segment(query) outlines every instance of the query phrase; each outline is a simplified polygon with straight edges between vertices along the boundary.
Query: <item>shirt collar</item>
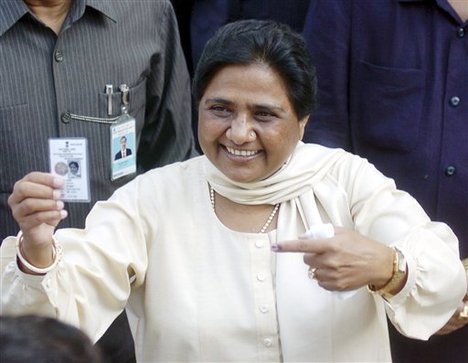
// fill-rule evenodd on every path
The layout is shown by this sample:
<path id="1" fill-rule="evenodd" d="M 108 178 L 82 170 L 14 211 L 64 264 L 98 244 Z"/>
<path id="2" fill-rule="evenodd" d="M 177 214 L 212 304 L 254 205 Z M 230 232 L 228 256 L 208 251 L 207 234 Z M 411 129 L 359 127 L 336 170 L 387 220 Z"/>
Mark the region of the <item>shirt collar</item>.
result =
<path id="1" fill-rule="evenodd" d="M 114 0 L 111 1 L 107 0 L 88 0 L 86 1 L 85 1 L 89 7 L 93 8 L 108 18 L 112 21 L 116 23 L 118 19 L 117 13 L 115 7 Z"/>
<path id="2" fill-rule="evenodd" d="M 22 0 L 7 0 L 9 1 L 2 0 L 2 4 L 0 7 L 0 37 L 26 14 L 30 13 L 30 10 Z M 71 10 L 72 20 L 73 22 L 80 18 L 84 13 L 86 6 L 94 9 L 112 21 L 117 23 L 117 14 L 112 1 L 92 0 L 74 0 Z"/>
<path id="3" fill-rule="evenodd" d="M 12 1 L 4 1 L 0 7 L 0 36 L 2 35 L 18 21 L 22 17 L 29 12 L 28 8 L 22 0 L 16 0 Z"/>

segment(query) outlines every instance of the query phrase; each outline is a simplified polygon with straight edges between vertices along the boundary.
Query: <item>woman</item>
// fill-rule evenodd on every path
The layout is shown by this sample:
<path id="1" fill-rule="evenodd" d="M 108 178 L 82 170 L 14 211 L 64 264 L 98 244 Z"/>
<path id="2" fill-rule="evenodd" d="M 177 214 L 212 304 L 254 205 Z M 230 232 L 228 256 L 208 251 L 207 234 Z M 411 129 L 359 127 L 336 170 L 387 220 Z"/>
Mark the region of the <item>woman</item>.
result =
<path id="1" fill-rule="evenodd" d="M 300 143 L 308 118 L 315 105 L 315 77 L 302 38 L 285 26 L 266 21 L 240 21 L 223 27 L 206 46 L 194 78 L 194 95 L 199 104 L 199 141 L 206 155 L 151 171 L 118 190 L 108 201 L 98 203 L 89 215 L 85 230 L 57 230 L 53 240 L 51 236 L 60 219 L 67 217 L 61 201 L 57 200 L 62 181 L 50 174 L 32 173 L 17 183 L 9 202 L 23 235 L 6 239 L 1 251 L 7 262 L 3 276 L 2 304 L 4 312 L 50 314 L 77 325 L 97 339 L 125 306 L 130 317 L 139 362 L 173 361 L 390 361 L 385 312 L 402 333 L 425 340 L 442 326 L 456 309 L 467 287 L 463 268 L 457 256 L 457 239 L 445 224 L 431 222 L 417 203 L 364 160 L 343 151 Z M 334 237 L 314 239 L 303 236 L 307 229 L 326 223 L 334 224 Z M 329 291 L 348 291 L 347 297 Z"/>

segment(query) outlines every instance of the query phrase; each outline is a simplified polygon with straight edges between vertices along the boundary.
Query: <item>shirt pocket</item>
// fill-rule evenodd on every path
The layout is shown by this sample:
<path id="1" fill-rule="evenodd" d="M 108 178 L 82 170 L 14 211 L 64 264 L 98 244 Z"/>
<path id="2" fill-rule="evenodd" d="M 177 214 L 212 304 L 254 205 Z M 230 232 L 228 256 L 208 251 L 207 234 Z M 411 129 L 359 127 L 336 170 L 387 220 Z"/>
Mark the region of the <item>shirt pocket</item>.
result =
<path id="1" fill-rule="evenodd" d="M 147 76 L 143 76 L 133 86 L 132 83 L 127 84 L 129 87 L 129 106 L 128 113 L 136 119 L 136 132 L 138 136 L 144 125 L 145 119 L 146 91 Z M 119 89 L 119 86 L 114 86 L 115 89 L 110 98 L 112 102 L 112 114 L 108 115 L 108 102 L 109 96 L 104 92 L 100 92 L 98 95 L 98 101 L 99 117 L 104 118 L 114 119 L 121 114 L 122 100 L 122 93 Z"/>
<path id="2" fill-rule="evenodd" d="M 130 83 L 126 83 L 129 87 L 129 113 L 136 118 L 136 115 L 142 114 L 143 119 L 146 100 L 146 77 L 142 77 L 133 85 Z M 119 88 L 120 86 L 115 86 L 111 96 L 112 104 L 112 114 L 108 115 L 108 96 L 105 92 L 101 92 L 98 94 L 99 110 L 99 116 L 112 118 L 121 115 L 122 99 L 122 93 Z"/>
<path id="3" fill-rule="evenodd" d="M 128 111 L 129 115 L 135 118 L 135 151 L 138 151 L 142 130 L 145 124 L 146 106 L 146 88 L 147 78 L 146 76 L 139 79 L 136 84 L 128 83 L 129 87 L 129 106 Z M 115 122 L 117 117 L 121 115 L 122 99 L 122 93 L 118 88 L 114 86 L 115 89 L 111 97 L 113 106 L 111 115 L 108 115 L 108 95 L 103 92 L 98 93 L 98 101 L 99 117 L 103 118 L 107 118 L 113 122 Z M 130 174 L 109 182 L 115 187 L 119 187 L 125 184 L 134 178 L 135 174 Z M 106 140 L 110 146 L 110 131 L 106 134 Z"/>
<path id="4" fill-rule="evenodd" d="M 350 98 L 351 126 L 355 145 L 358 153 L 361 145 L 399 151 L 408 152 L 414 149 L 417 145 L 421 124 L 421 118 L 423 105 L 425 76 L 423 70 L 411 68 L 391 68 L 376 65 L 362 61 L 358 61 L 353 69 L 351 81 L 353 85 Z"/>

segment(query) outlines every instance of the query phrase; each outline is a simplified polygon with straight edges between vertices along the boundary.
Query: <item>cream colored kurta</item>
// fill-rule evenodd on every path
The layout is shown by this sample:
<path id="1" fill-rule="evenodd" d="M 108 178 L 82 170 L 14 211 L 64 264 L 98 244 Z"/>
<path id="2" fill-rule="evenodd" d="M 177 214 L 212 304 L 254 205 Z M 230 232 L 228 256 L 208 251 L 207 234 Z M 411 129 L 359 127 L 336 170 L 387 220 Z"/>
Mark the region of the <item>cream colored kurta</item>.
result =
<path id="1" fill-rule="evenodd" d="M 15 237 L 6 238 L 1 248 L 2 266 L 2 314 L 39 313 L 55 316 L 79 326 L 97 340 L 126 304 L 132 327 L 138 362 L 208 362 L 353 361 L 390 361 L 385 309 L 400 330 L 411 336 L 426 339 L 449 319 L 466 288 L 465 272 L 458 258 L 457 240 L 444 224 L 431 223 L 415 201 L 405 193 L 395 191 L 393 183 L 360 158 L 343 153 L 317 184 L 315 208 L 322 221 L 353 228 L 387 244 L 397 243 L 408 259 L 409 276 L 405 288 L 388 303 L 363 288 L 346 300 L 319 287 L 315 281 L 307 279 L 307 269 L 299 254 L 271 254 L 270 245 L 277 233 L 259 234 L 234 232 L 222 225 L 212 210 L 206 178 L 206 157 L 200 157 L 148 172 L 117 191 L 109 201 L 98 203 L 89 216 L 86 230 L 58 230 L 55 237 L 63 244 L 64 256 L 58 267 L 43 277 L 27 275 L 18 270 L 15 260 Z M 329 151 L 316 145 L 306 145 L 308 153 Z M 306 229 L 299 217 L 295 222 L 298 236 Z"/>

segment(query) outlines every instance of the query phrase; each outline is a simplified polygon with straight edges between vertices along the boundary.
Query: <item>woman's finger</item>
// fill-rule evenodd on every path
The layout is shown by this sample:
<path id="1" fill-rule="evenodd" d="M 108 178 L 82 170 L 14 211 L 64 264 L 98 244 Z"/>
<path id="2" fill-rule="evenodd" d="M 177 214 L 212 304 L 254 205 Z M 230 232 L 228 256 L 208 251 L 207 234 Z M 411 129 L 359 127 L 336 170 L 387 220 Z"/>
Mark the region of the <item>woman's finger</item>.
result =
<path id="1" fill-rule="evenodd" d="M 13 189 L 13 192 L 10 197 L 8 202 L 10 207 L 15 205 L 28 198 L 49 199 L 60 199 L 60 189 L 63 188 L 64 182 L 63 178 L 58 177 L 52 174 L 36 172 L 25 175 L 24 178 L 16 182 Z"/>

